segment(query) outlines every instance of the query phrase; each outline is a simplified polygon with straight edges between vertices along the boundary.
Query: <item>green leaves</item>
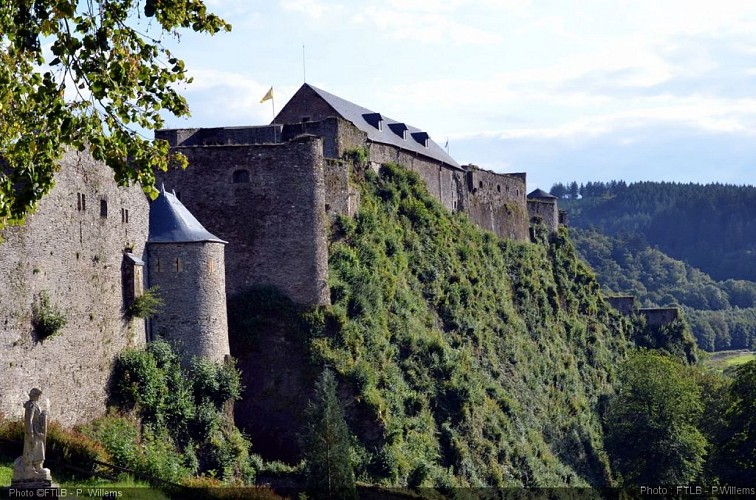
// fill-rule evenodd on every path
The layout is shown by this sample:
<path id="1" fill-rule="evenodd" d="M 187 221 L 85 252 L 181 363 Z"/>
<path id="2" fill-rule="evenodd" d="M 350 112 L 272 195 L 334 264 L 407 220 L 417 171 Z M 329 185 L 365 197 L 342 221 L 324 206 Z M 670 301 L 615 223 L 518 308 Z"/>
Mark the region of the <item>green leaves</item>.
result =
<path id="1" fill-rule="evenodd" d="M 607 446 L 616 469 L 621 473 L 627 485 L 651 484 L 664 485 L 692 483 L 702 471 L 707 444 L 706 439 L 697 427 L 703 411 L 700 395 L 700 390 L 692 376 L 692 370 L 673 359 L 652 351 L 640 351 L 632 355 L 623 365 L 620 375 L 621 387 L 619 393 L 610 403 L 607 419 L 608 430 Z"/>
<path id="2" fill-rule="evenodd" d="M 106 162 L 114 171 L 116 180 L 122 184 L 138 182 L 150 196 L 157 195 L 153 170 L 187 166 L 184 156 L 170 154 L 167 144 L 151 141 L 139 135 L 139 129 L 156 130 L 164 126 L 161 112 L 166 111 L 176 116 L 186 116 L 189 112 L 186 100 L 176 92 L 174 85 L 179 82 L 189 83 L 184 63 L 161 45 L 162 36 L 177 36 L 182 28 L 213 34 L 232 28 L 225 21 L 209 13 L 201 0 L 129 0 L 80 2 L 72 0 L 37 0 L 32 3 L 21 0 L 11 0 L 0 4 L 0 154 L 4 162 L 0 171 L 0 228 L 19 222 L 52 187 L 56 164 L 67 145 L 79 149 L 89 146 L 96 159 Z M 142 10 L 153 13 L 157 21 L 145 26 L 138 15 Z M 40 45 L 43 37 L 53 56 L 47 61 Z"/>

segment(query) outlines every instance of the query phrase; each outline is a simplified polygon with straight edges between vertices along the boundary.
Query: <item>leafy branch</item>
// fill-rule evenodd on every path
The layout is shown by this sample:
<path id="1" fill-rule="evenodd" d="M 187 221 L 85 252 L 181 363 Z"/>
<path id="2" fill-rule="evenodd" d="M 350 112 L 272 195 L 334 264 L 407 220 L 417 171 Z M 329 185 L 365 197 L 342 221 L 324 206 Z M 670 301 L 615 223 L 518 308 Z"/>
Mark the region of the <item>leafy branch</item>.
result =
<path id="1" fill-rule="evenodd" d="M 201 0 L 11 0 L 0 4 L 0 152 L 3 162 L 0 166 L 0 227 L 19 222 L 52 187 L 56 163 L 67 146 L 82 151 L 88 147 L 94 158 L 105 163 L 114 170 L 114 177 L 121 186 L 138 182 L 149 196 L 157 196 L 154 171 L 187 166 L 184 155 L 171 153 L 166 141 L 153 141 L 141 135 L 138 130 L 157 130 L 163 126 L 162 112 L 166 111 L 176 116 L 188 116 L 189 109 L 185 99 L 175 88 L 177 84 L 192 83 L 183 62 L 162 45 L 164 36 L 179 37 L 182 28 L 212 34 L 231 29 L 230 25 L 214 14 L 209 13 Z"/>

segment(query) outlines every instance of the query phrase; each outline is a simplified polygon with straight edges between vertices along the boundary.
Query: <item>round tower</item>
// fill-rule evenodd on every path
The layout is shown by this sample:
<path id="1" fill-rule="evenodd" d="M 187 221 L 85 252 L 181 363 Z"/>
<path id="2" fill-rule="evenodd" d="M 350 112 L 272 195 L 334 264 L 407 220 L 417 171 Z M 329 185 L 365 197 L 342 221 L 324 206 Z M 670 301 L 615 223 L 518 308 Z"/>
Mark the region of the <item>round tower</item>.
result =
<path id="1" fill-rule="evenodd" d="M 209 233 L 172 193 L 167 193 L 163 187 L 158 198 L 152 202 L 150 209 L 149 237 L 147 242 L 148 282 L 151 287 L 158 287 L 157 294 L 165 301 L 160 311 L 151 319 L 150 338 L 161 337 L 171 343 L 188 361 L 193 355 L 221 363 L 230 352 L 229 346 L 225 286 L 224 250 L 226 242 Z"/>

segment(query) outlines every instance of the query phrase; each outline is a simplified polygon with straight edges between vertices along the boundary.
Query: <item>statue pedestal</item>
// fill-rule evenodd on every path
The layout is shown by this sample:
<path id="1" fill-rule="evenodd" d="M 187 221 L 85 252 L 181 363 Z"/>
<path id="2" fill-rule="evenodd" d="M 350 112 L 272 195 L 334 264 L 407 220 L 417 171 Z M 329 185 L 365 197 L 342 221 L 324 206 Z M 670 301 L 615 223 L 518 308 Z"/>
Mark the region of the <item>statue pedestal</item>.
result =
<path id="1" fill-rule="evenodd" d="M 23 496 L 35 498 L 50 497 L 60 497 L 60 486 L 52 481 L 50 470 L 46 468 L 33 467 L 24 465 L 22 457 L 18 457 L 14 463 L 13 477 L 8 492 L 11 493 L 15 492 L 17 497 Z"/>

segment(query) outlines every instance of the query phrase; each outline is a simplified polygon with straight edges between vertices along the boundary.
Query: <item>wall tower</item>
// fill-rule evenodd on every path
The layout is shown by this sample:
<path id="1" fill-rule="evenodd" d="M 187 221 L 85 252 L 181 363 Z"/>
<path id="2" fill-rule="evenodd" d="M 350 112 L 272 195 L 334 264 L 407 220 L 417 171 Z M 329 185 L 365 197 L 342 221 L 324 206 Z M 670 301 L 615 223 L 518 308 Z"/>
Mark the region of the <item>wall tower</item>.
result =
<path id="1" fill-rule="evenodd" d="M 147 247 L 148 261 L 148 284 L 159 287 L 157 292 L 165 302 L 161 311 L 151 320 L 150 337 L 163 337 L 181 351 L 187 360 L 193 356 L 197 356 L 221 363 L 230 352 L 229 348 L 225 286 L 225 270 L 224 249 L 226 242 L 209 233 L 183 205 L 174 194 L 166 192 L 163 187 L 158 198 L 151 204 Z"/>

